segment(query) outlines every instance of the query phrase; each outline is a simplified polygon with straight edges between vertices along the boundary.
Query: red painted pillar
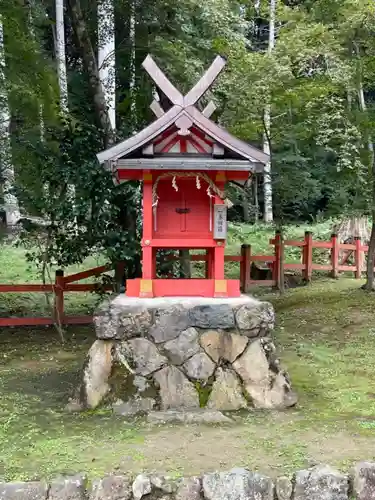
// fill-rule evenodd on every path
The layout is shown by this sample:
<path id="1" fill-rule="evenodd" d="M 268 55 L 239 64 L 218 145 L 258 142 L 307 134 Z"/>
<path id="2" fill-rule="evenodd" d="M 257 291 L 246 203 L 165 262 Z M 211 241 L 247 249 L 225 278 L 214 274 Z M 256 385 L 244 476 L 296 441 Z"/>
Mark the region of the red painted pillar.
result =
<path id="1" fill-rule="evenodd" d="M 312 262 L 313 254 L 312 256 L 313 249 L 312 244 L 313 242 L 312 237 L 312 233 L 306 230 L 305 235 L 305 244 L 304 248 L 305 256 L 305 262 L 304 279 L 306 282 L 310 282 L 312 277 Z"/>
<path id="2" fill-rule="evenodd" d="M 152 195 L 152 174 L 148 173 L 144 173 L 143 178 L 143 227 L 142 250 L 142 279 L 154 279 L 156 272 L 152 245 L 151 247 L 153 232 L 153 218 Z"/>
<path id="3" fill-rule="evenodd" d="M 214 296 L 226 296 L 227 292 L 227 286 L 225 280 L 225 240 L 219 240 L 214 248 L 213 276 L 215 281 L 214 292 Z M 216 186 L 223 192 L 225 188 L 226 176 L 225 172 L 218 172 L 216 175 L 215 182 Z M 219 196 L 215 196 L 215 204 L 224 204 L 224 202 Z"/>
<path id="4" fill-rule="evenodd" d="M 357 279 L 361 279 L 362 275 L 362 251 L 361 238 L 359 237 L 355 237 L 355 243 L 356 247 L 355 254 L 355 267 L 356 265 L 355 278 Z"/>

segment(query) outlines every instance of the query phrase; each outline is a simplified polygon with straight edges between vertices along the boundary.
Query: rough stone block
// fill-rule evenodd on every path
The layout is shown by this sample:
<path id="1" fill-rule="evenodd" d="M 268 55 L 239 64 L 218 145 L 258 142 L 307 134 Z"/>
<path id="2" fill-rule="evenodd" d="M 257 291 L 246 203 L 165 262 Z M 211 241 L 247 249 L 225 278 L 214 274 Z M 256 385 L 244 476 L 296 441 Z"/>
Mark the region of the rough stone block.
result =
<path id="1" fill-rule="evenodd" d="M 236 410 L 243 408 L 247 408 L 248 404 L 242 394 L 241 385 L 237 375 L 233 370 L 218 368 L 216 373 L 215 380 L 208 402 L 207 407 L 225 411 Z"/>
<path id="2" fill-rule="evenodd" d="M 237 311 L 235 317 L 237 326 L 242 333 L 250 337 L 255 337 L 259 335 L 267 335 L 274 327 L 275 318 L 273 306 L 267 302 L 258 302 L 255 303 L 242 305 Z"/>
<path id="3" fill-rule="evenodd" d="M 170 409 L 193 408 L 199 408 L 199 397 L 197 391 L 193 385 L 178 368 L 172 366 L 168 366 L 157 372 L 153 376 L 155 381 L 160 388 L 161 408 L 162 410 Z"/>
<path id="4" fill-rule="evenodd" d="M 144 474 L 139 474 L 135 479 L 132 485 L 132 489 L 134 500 L 141 500 L 144 496 L 149 495 L 152 491 L 152 485 L 150 477 Z"/>
<path id="5" fill-rule="evenodd" d="M 178 487 L 178 485 L 177 481 L 169 477 L 168 477 L 161 475 L 152 475 L 150 478 L 152 486 L 161 492 L 168 494 L 171 494 L 176 492 Z"/>
<path id="6" fill-rule="evenodd" d="M 177 365 L 181 365 L 188 359 L 200 351 L 200 346 L 198 342 L 199 333 L 196 329 L 191 327 L 181 332 L 181 333 L 176 339 L 169 341 L 164 344 L 163 349 L 165 353 L 173 364 Z"/>
<path id="7" fill-rule="evenodd" d="M 149 330 L 149 335 L 154 339 L 155 343 L 160 343 L 169 341 L 175 339 L 183 331 L 190 327 L 189 311 L 181 305 L 179 306 L 174 306 L 164 309 L 156 309 L 154 316 L 155 321 Z"/>
<path id="8" fill-rule="evenodd" d="M 86 493 L 87 479 L 85 475 L 75 475 L 77 476 L 68 477 L 57 479 L 51 483 L 48 499 L 50 500 L 84 500 L 87 498 Z"/>
<path id="9" fill-rule="evenodd" d="M 83 408 L 96 408 L 110 391 L 108 380 L 110 376 L 113 364 L 112 350 L 113 346 L 113 341 L 96 340 L 89 350 L 83 369 L 82 376 L 81 386 L 79 390 L 80 398 L 80 402 Z"/>
<path id="10" fill-rule="evenodd" d="M 205 352 L 207 353 L 214 362 L 218 363 L 221 359 L 233 363 L 244 351 L 248 343 L 248 338 L 245 336 L 218 330 L 208 330 L 201 335 L 200 339 L 200 343 Z"/>
<path id="11" fill-rule="evenodd" d="M 275 486 L 276 494 L 278 500 L 291 500 L 293 491 L 293 485 L 291 481 L 288 477 L 282 476 L 284 477 L 281 477 L 277 478 Z"/>
<path id="12" fill-rule="evenodd" d="M 177 491 L 176 495 L 175 500 L 202 500 L 202 480 L 198 477 L 193 477 L 191 478 L 183 479 L 180 484 Z"/>
<path id="13" fill-rule="evenodd" d="M 89 500 L 131 500 L 132 496 L 132 484 L 130 480 L 123 476 L 109 475 L 101 479 L 93 482 L 89 497 Z"/>
<path id="14" fill-rule="evenodd" d="M 128 417 L 134 416 L 150 412 L 154 409 L 156 402 L 154 399 L 145 397 L 146 398 L 142 398 L 132 399 L 126 402 L 121 402 L 123 403 L 113 405 L 112 408 L 114 413 L 121 416 Z"/>
<path id="15" fill-rule="evenodd" d="M 375 500 L 375 463 L 371 462 L 361 462 L 356 465 L 354 469 L 353 480 L 353 489 L 355 496 L 356 500 Z"/>
<path id="16" fill-rule="evenodd" d="M 258 383 L 267 385 L 270 379 L 269 364 L 264 349 L 263 349 L 261 340 L 256 340 L 249 345 L 242 356 L 233 363 L 233 366 L 244 382 Z"/>
<path id="17" fill-rule="evenodd" d="M 212 376 L 216 367 L 215 363 L 203 352 L 195 355 L 185 362 L 182 367 L 184 371 L 190 379 L 206 381 L 208 379 Z"/>
<path id="18" fill-rule="evenodd" d="M 191 325 L 199 328 L 210 329 L 215 329 L 219 328 L 224 329 L 229 329 L 235 327 L 234 316 L 234 312 L 230 304 L 223 304 L 211 305 L 207 304 L 199 305 L 190 309 L 189 313 Z"/>
<path id="19" fill-rule="evenodd" d="M 227 473 L 214 473 L 203 476 L 203 489 L 205 500 L 274 500 L 274 486 L 271 479 L 256 473 L 251 472 L 245 469 L 234 469 Z"/>
<path id="20" fill-rule="evenodd" d="M 47 484 L 40 482 L 30 482 L 26 483 L 16 482 L 11 483 L 0 483 L 0 500 L 47 500 L 48 488 Z"/>
<path id="21" fill-rule="evenodd" d="M 152 316 L 150 311 L 140 303 L 126 308 L 122 307 L 121 302 L 115 299 L 113 302 L 105 302 L 96 312 L 94 316 L 94 323 L 97 338 L 104 339 L 123 340 L 127 340 L 134 337 L 146 335 L 152 323 Z"/>
<path id="22" fill-rule="evenodd" d="M 348 500 L 349 481 L 347 476 L 328 466 L 321 465 L 308 470 L 300 471 L 296 473 L 295 479 L 294 500 Z"/>
<path id="23" fill-rule="evenodd" d="M 155 345 L 145 338 L 135 338 L 126 342 L 122 342 L 117 345 L 116 348 L 119 352 L 130 364 L 137 375 L 147 376 L 159 369 L 168 362 L 167 358 L 161 355 Z M 119 355 L 119 359 L 121 362 L 121 358 Z"/>
<path id="24" fill-rule="evenodd" d="M 256 408 L 276 408 L 280 409 L 293 406 L 297 403 L 297 395 L 293 392 L 286 374 L 277 367 L 271 355 L 274 350 L 274 345 L 269 339 L 263 338 L 250 343 L 243 355 L 232 364 L 234 368 L 243 381 L 248 395 Z"/>

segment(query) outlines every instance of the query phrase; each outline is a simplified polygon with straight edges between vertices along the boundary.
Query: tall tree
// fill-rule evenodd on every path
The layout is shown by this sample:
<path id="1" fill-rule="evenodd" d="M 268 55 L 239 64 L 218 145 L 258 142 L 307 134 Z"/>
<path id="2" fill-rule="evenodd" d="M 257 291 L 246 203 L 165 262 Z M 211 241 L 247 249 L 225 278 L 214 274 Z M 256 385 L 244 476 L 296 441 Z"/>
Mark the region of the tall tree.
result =
<path id="1" fill-rule="evenodd" d="M 68 110 L 68 95 L 67 72 L 66 61 L 65 38 L 64 8 L 64 0 L 56 0 L 55 6 L 56 16 L 56 55 L 58 75 L 60 98 L 60 106 L 62 111 L 65 112 Z"/>
<path id="2" fill-rule="evenodd" d="M 264 221 L 268 223 L 273 221 L 273 207 L 272 184 L 272 176 L 271 167 L 272 163 L 271 132 L 271 103 L 266 103 L 264 114 L 264 131 L 263 148 L 264 152 L 270 155 L 270 161 L 265 165 L 264 174 L 264 181 L 263 185 L 264 193 Z M 276 7 L 277 0 L 269 0 L 269 27 L 268 50 L 268 54 L 271 55 L 275 45 L 275 29 Z"/>
<path id="3" fill-rule="evenodd" d="M 112 129 L 116 130 L 116 69 L 115 46 L 115 23 L 114 0 L 98 0 L 98 56 L 99 76 L 101 84 L 104 90 L 106 104 L 108 109 L 108 116 Z"/>
<path id="4" fill-rule="evenodd" d="M 0 13 L 0 139 L 1 143 L 0 154 L 1 163 L 0 178 L 3 177 L 3 190 L 4 208 L 7 226 L 13 226 L 20 220 L 20 213 L 18 201 L 13 191 L 14 190 L 15 174 L 12 162 L 12 158 L 10 136 L 10 115 L 8 97 L 6 87 L 5 64 L 5 58 L 4 35 L 2 18 Z"/>

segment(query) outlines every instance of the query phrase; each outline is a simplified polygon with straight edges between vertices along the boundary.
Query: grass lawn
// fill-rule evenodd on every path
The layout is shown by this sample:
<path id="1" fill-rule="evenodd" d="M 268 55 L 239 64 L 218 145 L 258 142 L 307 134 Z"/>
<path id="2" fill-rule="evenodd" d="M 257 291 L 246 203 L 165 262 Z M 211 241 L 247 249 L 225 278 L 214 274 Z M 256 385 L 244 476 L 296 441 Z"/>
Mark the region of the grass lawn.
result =
<path id="1" fill-rule="evenodd" d="M 111 471 L 127 473 L 145 470 L 187 475 L 213 470 L 245 465 L 273 476 L 320 462 L 327 462 L 345 469 L 359 459 L 375 459 L 375 379 L 374 374 L 375 340 L 374 310 L 375 296 L 363 292 L 358 281 L 342 279 L 338 281 L 319 281 L 310 286 L 287 291 L 283 298 L 273 293 L 265 296 L 275 304 L 277 315 L 276 341 L 283 362 L 288 369 L 295 389 L 299 395 L 299 405 L 294 409 L 283 412 L 267 412 L 257 411 L 239 415 L 237 425 L 230 427 L 200 426 L 151 427 L 142 420 L 128 423 L 104 410 L 75 415 L 65 414 L 63 408 L 77 380 L 77 372 L 94 337 L 91 328 L 74 328 L 69 331 L 69 342 L 61 347 L 54 329 L 32 330 L 1 330 L 0 335 L 0 476 L 8 480 L 51 476 L 61 473 L 87 471 L 92 477 Z"/>

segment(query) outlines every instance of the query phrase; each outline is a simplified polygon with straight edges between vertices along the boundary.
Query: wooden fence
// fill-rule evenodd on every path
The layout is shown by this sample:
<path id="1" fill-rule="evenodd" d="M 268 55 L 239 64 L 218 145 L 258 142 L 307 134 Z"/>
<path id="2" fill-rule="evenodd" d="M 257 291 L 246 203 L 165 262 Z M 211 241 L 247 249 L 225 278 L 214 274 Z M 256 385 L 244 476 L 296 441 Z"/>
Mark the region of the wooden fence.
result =
<path id="1" fill-rule="evenodd" d="M 355 278 L 360 279 L 362 275 L 363 264 L 368 247 L 361 244 L 360 238 L 355 238 L 353 244 L 340 244 L 337 237 L 334 233 L 329 242 L 313 241 L 312 232 L 306 232 L 303 240 L 284 240 L 280 232 L 276 232 L 275 237 L 270 240 L 271 250 L 270 255 L 253 255 L 251 245 L 242 245 L 240 255 L 225 255 L 225 262 L 235 262 L 240 264 L 240 276 L 241 290 L 247 294 L 253 286 L 262 286 L 275 287 L 280 290 L 284 290 L 284 279 L 286 270 L 300 271 L 304 280 L 309 283 L 312 278 L 313 271 L 327 271 L 332 278 L 337 278 L 340 272 L 353 272 Z M 95 276 L 98 276 L 110 270 L 110 266 L 101 266 L 65 277 L 62 270 L 56 271 L 54 284 L 0 284 L 0 293 L 23 293 L 28 292 L 51 293 L 54 297 L 54 317 L 22 317 L 0 318 L 0 327 L 50 325 L 57 323 L 64 324 L 88 324 L 92 322 L 92 315 L 70 316 L 65 314 L 64 305 L 64 293 L 71 292 L 96 292 L 100 286 L 96 283 L 86 283 L 80 284 L 76 282 Z M 251 280 L 251 265 L 256 262 L 263 262 L 270 270 L 271 280 Z M 297 247 L 301 249 L 301 263 L 285 263 L 285 251 L 286 247 Z M 329 250 L 329 264 L 318 264 L 313 262 L 313 249 L 322 249 Z M 207 256 L 200 254 L 191 255 L 191 262 L 207 262 Z M 99 288 L 105 291 L 114 291 L 113 285 L 104 285 Z M 349 256 L 353 256 L 354 264 L 348 265 Z"/>

